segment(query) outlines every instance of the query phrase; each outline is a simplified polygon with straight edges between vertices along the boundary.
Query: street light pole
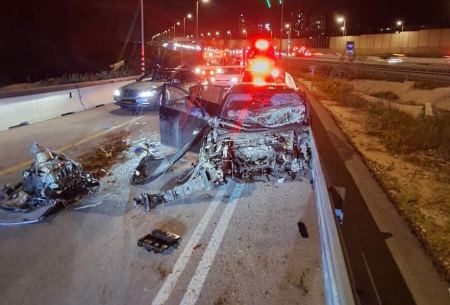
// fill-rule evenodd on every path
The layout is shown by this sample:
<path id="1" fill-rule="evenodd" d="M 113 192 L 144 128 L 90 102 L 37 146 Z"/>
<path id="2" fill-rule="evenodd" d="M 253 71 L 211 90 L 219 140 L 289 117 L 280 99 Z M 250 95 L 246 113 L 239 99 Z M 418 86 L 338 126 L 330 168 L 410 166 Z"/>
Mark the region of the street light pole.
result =
<path id="1" fill-rule="evenodd" d="M 281 54 L 282 52 L 283 33 L 284 17 L 284 4 L 285 0 L 280 0 L 281 8 L 281 16 L 280 33 L 280 48 L 279 46 L 280 52 L 280 59 L 282 56 Z"/>
<path id="2" fill-rule="evenodd" d="M 143 75 L 145 72 L 145 51 L 144 32 L 144 15 L 143 4 L 143 0 L 140 1 L 141 9 L 141 71 Z"/>
<path id="3" fill-rule="evenodd" d="M 286 24 L 285 27 L 287 31 L 288 37 L 288 57 L 290 56 L 291 52 L 290 53 L 291 45 L 291 30 L 292 32 L 290 25 L 291 24 Z"/>
<path id="4" fill-rule="evenodd" d="M 242 33 L 245 34 L 246 41 L 248 38 L 248 34 L 246 29 L 243 29 Z"/>
<path id="5" fill-rule="evenodd" d="M 183 19 L 184 32 L 184 36 L 186 36 L 186 18 L 191 19 L 192 17 L 192 13 L 191 15 L 190 13 L 186 15 Z"/>

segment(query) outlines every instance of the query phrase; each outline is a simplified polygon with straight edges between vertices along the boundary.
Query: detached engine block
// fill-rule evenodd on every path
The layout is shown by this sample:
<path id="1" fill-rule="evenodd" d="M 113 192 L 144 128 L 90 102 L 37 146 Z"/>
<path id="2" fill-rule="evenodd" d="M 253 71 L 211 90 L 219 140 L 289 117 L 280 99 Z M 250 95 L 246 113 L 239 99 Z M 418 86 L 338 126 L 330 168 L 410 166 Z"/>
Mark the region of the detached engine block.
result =
<path id="1" fill-rule="evenodd" d="M 82 172 L 82 165 L 66 157 L 64 154 L 51 151 L 42 147 L 36 143 L 32 145 L 31 152 L 35 160 L 29 169 L 24 171 L 22 177 L 22 182 L 18 184 L 14 187 L 6 185 L 0 193 L 0 205 L 5 209 L 28 211 L 40 206 L 47 205 L 53 205 L 59 202 L 64 202 L 73 199 L 80 194 L 91 191 L 99 186 L 99 181 L 90 174 Z"/>
<path id="2" fill-rule="evenodd" d="M 136 202 L 145 206 L 147 210 L 162 202 L 169 202 L 201 190 L 209 190 L 218 185 L 225 183 L 229 178 L 244 181 L 251 181 L 259 179 L 264 179 L 290 177 L 294 179 L 299 176 L 303 176 L 308 173 L 310 160 L 309 127 L 302 127 L 286 129 L 279 129 L 256 132 L 247 132 L 243 131 L 237 132 L 217 127 L 213 127 L 206 136 L 199 154 L 199 159 L 188 174 L 178 180 L 178 184 L 170 189 L 157 194 L 142 194 L 140 198 L 135 198 Z"/>

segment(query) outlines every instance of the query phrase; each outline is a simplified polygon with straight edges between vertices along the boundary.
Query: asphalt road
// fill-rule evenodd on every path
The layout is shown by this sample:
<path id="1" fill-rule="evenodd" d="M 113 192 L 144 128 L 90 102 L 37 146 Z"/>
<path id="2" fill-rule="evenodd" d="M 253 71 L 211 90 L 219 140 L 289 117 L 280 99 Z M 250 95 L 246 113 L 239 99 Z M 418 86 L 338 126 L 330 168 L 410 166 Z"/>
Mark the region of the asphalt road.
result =
<path id="1" fill-rule="evenodd" d="M 61 150 L 74 159 L 94 145 L 99 145 L 111 135 L 126 130 L 127 139 L 132 145 L 125 162 L 116 164 L 111 171 L 112 175 L 103 179 L 100 191 L 85 198 L 77 205 L 59 212 L 42 223 L 32 225 L 0 227 L 0 288 L 1 304 L 262 304 L 324 304 L 316 212 L 312 190 L 308 180 L 283 183 L 267 182 L 239 185 L 232 182 L 216 190 L 160 206 L 148 213 L 133 205 L 132 198 L 142 192 L 158 190 L 170 177 L 162 177 L 148 186 L 132 187 L 129 183 L 130 174 L 140 159 L 132 152 L 134 144 L 142 141 L 155 142 L 159 140 L 158 115 L 154 112 L 135 115 L 112 105 L 0 133 L 0 165 L 0 184 L 17 181 L 22 168 L 29 160 L 29 145 L 35 141 L 52 148 Z M 182 241 L 179 247 L 162 254 L 149 253 L 136 245 L 138 239 L 155 228 L 165 228 L 181 235 Z M 188 154 L 170 176 L 188 167 L 196 156 Z M 298 220 L 305 222 L 309 235 L 308 239 L 300 236 L 297 224 Z"/>

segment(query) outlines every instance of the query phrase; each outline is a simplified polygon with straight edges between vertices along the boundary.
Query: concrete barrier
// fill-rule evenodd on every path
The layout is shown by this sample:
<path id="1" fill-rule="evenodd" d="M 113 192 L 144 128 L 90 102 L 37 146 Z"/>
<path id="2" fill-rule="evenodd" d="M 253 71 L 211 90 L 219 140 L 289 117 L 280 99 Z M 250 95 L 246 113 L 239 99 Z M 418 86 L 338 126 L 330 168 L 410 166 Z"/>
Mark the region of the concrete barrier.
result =
<path id="1" fill-rule="evenodd" d="M 0 131 L 4 131 L 18 126 L 31 124 L 73 113 L 87 110 L 113 102 L 113 93 L 115 89 L 129 83 L 135 79 L 135 77 L 130 77 L 114 80 L 106 80 L 93 82 L 38 88 L 21 92 L 9 92 L 0 99 Z"/>
<path id="2" fill-rule="evenodd" d="M 130 83 L 130 81 L 125 81 L 109 84 L 101 85 L 90 87 L 79 88 L 78 90 L 81 102 L 86 110 L 101 106 L 106 104 L 113 103 L 113 94 L 114 90 L 126 84 Z"/>
<path id="3" fill-rule="evenodd" d="M 72 89 L 46 93 L 0 99 L 0 131 L 3 131 L 13 127 L 35 123 L 68 114 L 85 110 L 80 101 L 79 94 L 77 89 Z"/>

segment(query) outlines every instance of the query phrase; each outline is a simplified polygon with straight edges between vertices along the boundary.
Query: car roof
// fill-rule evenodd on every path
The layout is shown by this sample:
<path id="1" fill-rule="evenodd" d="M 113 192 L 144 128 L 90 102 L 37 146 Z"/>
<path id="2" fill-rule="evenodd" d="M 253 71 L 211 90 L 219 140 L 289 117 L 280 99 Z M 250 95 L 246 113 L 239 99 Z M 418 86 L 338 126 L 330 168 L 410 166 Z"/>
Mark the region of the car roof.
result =
<path id="1" fill-rule="evenodd" d="M 287 91 L 290 92 L 296 92 L 298 91 L 284 83 L 267 83 L 263 85 L 257 85 L 253 83 L 237 83 L 239 84 L 235 84 L 230 90 L 229 93 L 232 94 L 236 94 L 245 93 L 249 91 L 261 92 L 270 90 L 271 91 L 277 90 L 285 92 Z"/>

